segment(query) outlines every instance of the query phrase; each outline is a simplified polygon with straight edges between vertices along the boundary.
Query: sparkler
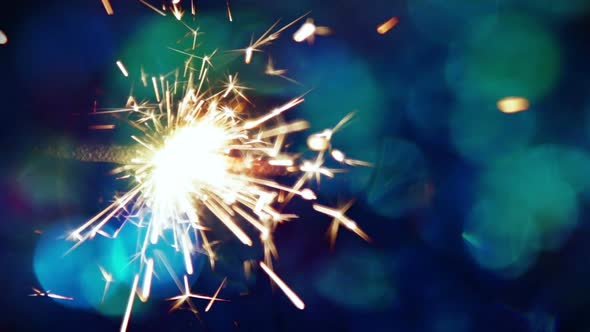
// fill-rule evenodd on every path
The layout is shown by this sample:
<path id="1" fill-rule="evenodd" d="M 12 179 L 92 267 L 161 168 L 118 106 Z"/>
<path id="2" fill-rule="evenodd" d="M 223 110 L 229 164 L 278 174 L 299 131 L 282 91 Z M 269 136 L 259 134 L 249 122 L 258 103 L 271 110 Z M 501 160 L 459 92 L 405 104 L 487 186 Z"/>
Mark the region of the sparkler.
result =
<path id="1" fill-rule="evenodd" d="M 98 235 L 114 238 L 128 222 L 137 225 L 141 241 L 135 257 L 139 262 L 139 269 L 135 274 L 120 331 L 127 330 L 136 294 L 143 302 L 149 298 L 155 262 L 164 264 L 183 294 L 168 299 L 175 301 L 172 310 L 186 303 L 193 312 L 197 312 L 190 299 L 208 300 L 207 312 L 215 301 L 225 301 L 217 296 L 225 284 L 225 278 L 213 296 L 192 294 L 187 277 L 195 272 L 191 260 L 196 252 L 205 252 L 213 268 L 217 257 L 208 234 L 214 223 L 220 223 L 246 246 L 253 246 L 254 240 L 250 234 L 256 232 L 264 249 L 263 260 L 258 265 L 299 309 L 304 309 L 304 302 L 272 271 L 272 262 L 277 256 L 272 234 L 280 223 L 294 219 L 298 215 L 281 213 L 280 207 L 295 197 L 312 201 L 317 199 L 316 194 L 305 185 L 314 177 L 318 182 L 321 176 L 332 177 L 337 171 L 324 166 L 325 159 L 330 156 L 343 165 L 366 165 L 366 163 L 346 158 L 343 152 L 332 149 L 331 138 L 351 118 L 352 113 L 335 126 L 309 137 L 308 146 L 317 154 L 313 161 L 303 160 L 284 149 L 285 137 L 291 133 L 307 129 L 309 125 L 303 119 L 284 124 L 278 118 L 304 101 L 304 96 L 296 97 L 260 116 L 255 116 L 247 111 L 251 102 L 246 95 L 247 88 L 238 81 L 238 74 L 228 75 L 226 82 L 220 86 L 211 85 L 207 75 L 215 53 L 199 57 L 194 54 L 180 51 L 201 62 L 198 70 L 186 65 L 182 76 L 171 81 L 170 76 L 151 76 L 155 101 L 138 103 L 132 96 L 124 109 L 96 111 L 96 114 L 126 115 L 125 121 L 139 131 L 131 137 L 137 145 L 118 147 L 88 147 L 72 151 L 67 157 L 90 161 L 104 161 L 120 164 L 112 173 L 130 183 L 130 189 L 95 216 L 69 234 L 69 239 L 75 241 L 73 249 Z M 164 240 L 184 257 L 183 286 L 179 282 L 164 256 L 147 249 Z M 312 208 L 334 218 L 331 235 L 335 239 L 338 225 L 342 224 L 364 239 L 369 239 L 355 222 L 344 215 L 351 203 L 339 210 L 316 204 Z M 299 20 L 303 16 L 273 32 L 275 24 L 244 50 L 245 62 L 250 63 L 253 52 L 276 39 L 280 33 Z M 122 217 L 125 221 L 111 234 L 102 228 L 114 217 Z M 277 174 L 298 176 L 293 186 L 282 184 L 272 178 Z M 105 281 L 104 298 L 113 277 L 100 266 Z M 177 2 L 169 8 L 180 22 L 183 12 Z M 165 12 L 141 0 L 145 5 L 166 17 Z M 119 60 L 117 64 L 125 76 L 130 75 Z M 144 86 L 148 85 L 147 74 L 142 71 L 141 76 Z M 273 72 L 280 77 L 284 72 Z"/>

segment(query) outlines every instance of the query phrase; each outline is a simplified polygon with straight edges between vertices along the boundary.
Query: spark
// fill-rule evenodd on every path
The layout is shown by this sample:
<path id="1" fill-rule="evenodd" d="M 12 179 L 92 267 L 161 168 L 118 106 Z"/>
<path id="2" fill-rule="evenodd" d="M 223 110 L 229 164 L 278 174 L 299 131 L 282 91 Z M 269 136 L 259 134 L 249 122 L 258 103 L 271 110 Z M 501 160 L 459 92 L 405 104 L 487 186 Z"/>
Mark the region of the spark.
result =
<path id="1" fill-rule="evenodd" d="M 128 72 L 125 67 L 123 63 L 119 60 L 117 61 L 116 62 L 116 63 L 119 68 L 125 77 L 127 77 L 129 76 Z"/>
<path id="2" fill-rule="evenodd" d="M 260 266 L 263 270 L 271 279 L 284 293 L 289 299 L 298 309 L 302 310 L 306 307 L 304 303 L 281 279 L 263 262 L 259 262 Z"/>
<path id="3" fill-rule="evenodd" d="M 113 15 L 114 13 L 114 12 L 110 3 L 109 0 L 101 0 L 104 7 L 108 15 Z"/>
<path id="4" fill-rule="evenodd" d="M 174 16 L 177 20 L 181 21 L 182 18 L 184 14 L 184 12 L 181 8 L 176 5 L 178 4 L 173 3 L 172 10 L 172 12 Z"/>
<path id="5" fill-rule="evenodd" d="M 4 45 L 7 44 L 8 40 L 7 36 L 1 29 L 0 32 L 0 45 Z"/>
<path id="6" fill-rule="evenodd" d="M 110 284 L 114 281 L 112 276 L 113 275 L 109 273 L 101 266 L 99 266 L 99 269 L 105 282 L 105 285 L 101 301 L 101 303 L 103 303 L 110 286 Z"/>
<path id="7" fill-rule="evenodd" d="M 144 0 L 139 0 L 141 3 L 153 10 L 159 14 L 163 16 L 166 16 L 166 13 L 152 5 Z"/>
<path id="8" fill-rule="evenodd" d="M 274 109 L 269 112 L 265 115 L 255 120 L 249 121 L 244 124 L 244 129 L 251 129 L 257 127 L 263 123 L 267 121 L 296 106 L 304 101 L 303 97 L 298 97 L 293 99 L 280 107 Z"/>
<path id="9" fill-rule="evenodd" d="M 369 241 L 369 238 L 367 234 L 359 228 L 355 221 L 345 216 L 346 211 L 352 206 L 353 202 L 354 201 L 350 201 L 341 208 L 340 209 L 336 209 L 318 204 L 314 204 L 313 207 L 316 211 L 327 215 L 333 217 L 332 224 L 330 228 L 330 234 L 331 245 L 333 246 L 337 237 L 338 227 L 340 223 L 366 241 Z"/>
<path id="10" fill-rule="evenodd" d="M 155 77 L 152 77 L 152 82 L 156 98 L 157 101 L 160 102 L 160 97 L 158 87 L 157 81 Z"/>
<path id="11" fill-rule="evenodd" d="M 206 308 L 205 307 L 205 312 L 208 312 L 211 308 L 217 297 L 220 291 L 223 287 L 224 286 L 227 279 L 228 278 L 224 278 L 222 282 L 218 288 L 209 302 Z"/>
<path id="12" fill-rule="evenodd" d="M 268 60 L 265 70 L 265 74 L 269 75 L 270 76 L 277 76 L 287 80 L 296 84 L 300 84 L 300 83 L 284 75 L 287 73 L 287 69 L 275 69 L 274 66 L 273 61 L 271 57 L 269 57 Z"/>
<path id="13" fill-rule="evenodd" d="M 278 25 L 279 21 L 277 21 L 268 29 L 255 41 L 251 41 L 249 46 L 243 49 L 237 50 L 235 51 L 243 51 L 245 54 L 245 63 L 250 64 L 254 52 L 261 52 L 261 46 L 267 45 L 271 43 L 275 40 L 279 38 L 281 32 L 282 32 L 309 14 L 306 13 L 282 27 L 274 32 L 272 32 L 274 28 Z"/>
<path id="14" fill-rule="evenodd" d="M 383 35 L 384 34 L 391 30 L 392 28 L 396 26 L 399 21 L 398 17 L 394 17 L 396 16 L 392 17 L 385 22 L 379 25 L 376 30 L 378 33 Z"/>
<path id="15" fill-rule="evenodd" d="M 346 164 L 352 166 L 364 166 L 368 167 L 372 166 L 372 164 L 361 160 L 351 159 L 347 158 L 343 152 L 339 150 L 335 149 L 333 149 L 330 153 L 333 159 L 341 163 Z"/>
<path id="16" fill-rule="evenodd" d="M 321 36 L 326 36 L 331 34 L 331 29 L 327 27 L 323 26 L 316 26 L 312 18 L 308 18 L 304 24 L 295 32 L 293 36 L 293 40 L 297 42 L 302 42 L 306 40 L 310 43 L 313 43 L 316 35 Z"/>
<path id="17" fill-rule="evenodd" d="M 137 287 L 139 280 L 139 276 L 137 273 L 134 278 L 127 305 L 123 320 L 120 328 L 120 332 L 125 332 L 127 329 L 133 305 L 134 300 L 136 293 Z"/>
<path id="18" fill-rule="evenodd" d="M 98 235 L 114 238 L 126 224 L 138 226 L 138 248 L 133 259 L 139 267 L 135 274 L 121 329 L 126 331 L 136 294 L 141 301 L 147 301 L 156 271 L 155 259 L 162 263 L 177 285 L 181 294 L 171 298 L 173 311 L 186 303 L 195 314 L 191 299 L 209 300 L 205 310 L 210 310 L 213 302 L 224 300 L 217 298 L 227 279 L 222 282 L 213 297 L 191 293 L 187 277 L 194 273 L 193 258 L 196 253 L 206 253 L 212 268 L 218 258 L 214 247 L 221 242 L 210 233 L 212 222 L 221 225 L 245 246 L 252 246 L 258 238 L 263 247 L 264 259 L 259 265 L 300 310 L 305 305 L 272 270 L 272 261 L 278 257 L 272 234 L 280 223 L 297 218 L 296 214 L 282 213 L 281 208 L 294 197 L 310 201 L 318 200 L 317 193 L 305 184 L 315 177 L 318 184 L 321 177 L 332 177 L 341 170 L 328 168 L 323 164 L 328 153 L 341 164 L 350 166 L 363 165 L 363 162 L 347 158 L 343 152 L 331 148 L 331 138 L 352 119 L 352 112 L 334 126 L 309 136 L 307 143 L 315 158 L 307 160 L 287 150 L 287 135 L 308 129 L 310 124 L 306 120 L 282 121 L 283 114 L 304 102 L 304 94 L 263 112 L 249 112 L 253 105 L 246 93 L 251 89 L 238 80 L 238 73 L 229 74 L 224 82 L 211 80 L 208 75 L 217 51 L 200 56 L 178 49 L 170 49 L 188 57 L 182 67 L 165 74 L 148 76 L 141 68 L 141 80 L 146 90 L 153 90 L 152 101 L 137 102 L 136 96 L 130 96 L 124 108 L 107 109 L 94 113 L 115 116 L 139 132 L 131 137 L 136 145 L 116 151 L 102 160 L 119 164 L 111 173 L 129 183 L 129 189 L 117 197 L 105 208 L 68 235 L 74 243 L 70 251 Z M 304 17 L 304 15 L 277 30 L 278 20 L 245 50 L 246 63 L 250 63 L 253 54 L 279 37 L 280 33 Z M 162 254 L 149 248 L 161 242 L 168 243 L 184 258 L 183 285 Z M 351 204 L 342 209 L 334 209 L 318 204 L 313 205 L 314 209 L 333 217 L 336 225 L 342 224 L 364 239 L 369 239 L 355 222 L 343 215 Z M 111 235 L 102 228 L 114 218 L 121 218 L 125 221 Z M 277 182 L 272 178 L 279 175 L 293 175 L 299 177 L 293 185 Z M 284 69 L 276 70 L 270 58 L 265 73 L 286 78 Z M 106 283 L 103 300 L 113 277 L 100 267 Z M 180 20 L 178 2 L 167 8 Z M 128 75 L 121 62 L 116 61 L 124 75 Z M 85 160 L 98 161 L 99 157 L 85 156 Z M 200 59 L 200 64 L 190 66 L 193 59 Z M 182 22 L 193 35 L 198 32 Z M 149 7 L 153 7 L 147 2 L 139 0 Z M 193 51 L 197 45 L 193 39 Z M 150 76 L 152 88 L 148 83 Z"/>
<path id="19" fill-rule="evenodd" d="M 230 22 L 234 22 L 233 21 L 232 15 L 230 7 L 229 0 L 226 1 L 227 12 L 228 18 Z"/>
<path id="20" fill-rule="evenodd" d="M 115 124 L 103 124 L 99 125 L 93 125 L 89 126 L 89 129 L 92 130 L 110 130 L 115 128 Z"/>
<path id="21" fill-rule="evenodd" d="M 44 292 L 34 287 L 32 287 L 32 289 L 34 293 L 33 294 L 29 294 L 29 296 L 36 297 L 47 297 L 60 300 L 65 300 L 72 301 L 75 299 L 74 298 L 57 294 L 53 293 L 52 292 L 48 290 Z"/>
<path id="22" fill-rule="evenodd" d="M 506 97 L 499 100 L 497 104 L 498 109 L 504 113 L 515 113 L 527 110 L 530 105 L 529 101 L 523 97 Z"/>
<path id="23" fill-rule="evenodd" d="M 142 290 L 140 299 L 145 299 L 146 301 L 149 297 L 151 288 L 151 284 L 154 270 L 154 262 L 153 258 L 151 258 L 147 260 L 145 273 L 143 280 Z"/>
<path id="24" fill-rule="evenodd" d="M 189 284 L 187 276 L 185 275 L 183 280 L 184 282 L 184 293 L 180 295 L 169 298 L 168 300 L 177 302 L 172 306 L 171 310 L 177 309 L 181 306 L 186 302 L 192 309 L 192 304 L 190 301 L 191 298 L 198 299 L 213 301 L 213 302 L 217 301 L 228 302 L 224 299 L 217 298 L 217 294 L 212 297 L 196 294 L 191 293 Z"/>

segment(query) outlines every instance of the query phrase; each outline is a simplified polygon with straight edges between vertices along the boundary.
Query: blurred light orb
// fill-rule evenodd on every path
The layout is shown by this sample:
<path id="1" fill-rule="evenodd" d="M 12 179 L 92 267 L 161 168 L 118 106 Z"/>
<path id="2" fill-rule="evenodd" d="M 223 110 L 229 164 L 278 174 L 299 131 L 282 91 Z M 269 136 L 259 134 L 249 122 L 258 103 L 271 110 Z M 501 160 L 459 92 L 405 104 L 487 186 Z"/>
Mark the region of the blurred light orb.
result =
<path id="1" fill-rule="evenodd" d="M 52 227 L 42 232 L 34 254 L 33 267 L 41 287 L 54 293 L 75 298 L 73 301 L 54 300 L 61 304 L 70 307 L 97 311 L 106 316 L 121 316 L 126 308 L 130 288 L 138 259 L 133 259 L 136 252 L 138 229 L 132 225 L 126 225 L 115 239 L 106 238 L 99 235 L 67 253 L 76 242 L 66 240 L 69 231 L 62 225 L 67 223 L 72 228 L 84 222 L 81 217 L 61 222 L 59 226 Z M 152 280 L 151 297 L 165 297 L 177 295 L 179 291 L 168 271 L 157 258 L 154 271 L 159 276 Z M 176 252 L 166 244 L 158 244 L 147 253 L 154 256 L 162 255 L 166 257 L 168 264 L 178 276 L 185 270 L 182 254 Z M 191 277 L 197 278 L 204 262 L 199 255 L 194 265 L 195 271 Z M 106 294 L 105 289 L 106 281 L 100 267 L 113 277 Z M 112 234 L 114 229 L 107 224 L 103 230 Z M 145 310 L 146 306 L 140 306 L 138 312 Z"/>
<path id="2" fill-rule="evenodd" d="M 558 249 L 568 237 L 578 221 L 578 199 L 580 195 L 587 192 L 590 187 L 585 173 L 590 165 L 590 157 L 586 153 L 573 148 L 554 145 L 543 145 L 523 150 L 495 161 L 480 178 L 480 199 L 473 209 L 464 229 L 463 237 L 472 255 L 479 264 L 489 269 L 504 273 L 508 271 L 516 275 L 525 271 L 539 252 Z"/>
<path id="3" fill-rule="evenodd" d="M 487 13 L 494 12 L 497 6 L 497 0 L 481 0 L 477 1 L 461 0 L 414 0 L 408 2 L 408 9 L 409 15 L 414 27 L 422 34 L 427 37 L 433 42 L 438 43 L 446 44 L 450 41 L 463 39 L 463 34 Z"/>
<path id="4" fill-rule="evenodd" d="M 444 145 L 448 144 L 447 133 L 449 118 L 451 111 L 455 106 L 454 98 L 449 88 L 439 82 L 444 81 L 444 73 L 438 70 L 434 71 L 418 72 L 415 82 L 409 85 L 407 95 L 407 102 L 406 115 L 417 132 L 424 138 L 428 139 L 430 143 Z"/>
<path id="5" fill-rule="evenodd" d="M 524 272 L 532 263 L 536 257 L 539 238 L 538 230 L 528 210 L 519 208 L 515 205 L 511 205 L 507 202 L 498 202 L 484 198 L 475 205 L 468 218 L 462 235 L 467 249 L 478 264 L 485 268 L 506 276 L 517 276 Z"/>
<path id="6" fill-rule="evenodd" d="M 389 267 L 388 258 L 372 250 L 364 249 L 357 249 L 353 251 L 349 249 L 347 252 L 340 251 L 338 256 L 325 262 L 316 273 L 314 283 L 320 295 L 338 305 L 355 310 L 368 310 L 366 311 L 385 309 L 389 307 L 395 302 L 396 290 L 392 280 L 392 272 Z"/>
<path id="7" fill-rule="evenodd" d="M 381 153 L 374 167 L 374 174 L 367 190 L 367 201 L 374 211 L 380 215 L 392 218 L 397 218 L 414 209 L 427 205 L 430 199 L 431 189 L 429 179 L 429 173 L 424 155 L 415 144 L 398 138 L 386 137 L 381 144 Z"/>
<path id="8" fill-rule="evenodd" d="M 81 172 L 74 167 L 74 164 L 68 161 L 61 161 L 57 162 L 44 156 L 39 153 L 33 153 L 25 161 L 16 180 L 20 190 L 30 203 L 32 207 L 41 209 L 51 207 L 58 207 L 73 206 L 79 202 L 80 195 L 84 192 L 85 188 L 79 180 L 82 176 Z M 67 146 L 72 143 L 64 140 L 52 143 L 58 145 L 63 145 Z"/>
<path id="9" fill-rule="evenodd" d="M 465 42 L 463 64 L 463 74 L 458 81 L 451 83 L 455 90 L 459 90 L 458 95 L 465 95 L 469 98 L 480 98 L 486 101 L 494 102 L 505 96 L 522 96 L 534 102 L 548 93 L 554 86 L 560 75 L 560 46 L 547 27 L 532 17 L 520 14 L 511 13 L 484 17 L 468 29 L 470 33 Z"/>
<path id="10" fill-rule="evenodd" d="M 519 0 L 515 2 L 519 2 L 529 7 L 543 12 L 552 15 L 553 17 L 567 19 L 576 16 L 580 16 L 589 12 L 590 8 L 590 2 L 586 0 L 570 0 L 564 1 L 542 0 Z"/>
<path id="11" fill-rule="evenodd" d="M 458 152 L 466 159 L 478 163 L 486 163 L 502 156 L 507 155 L 526 147 L 536 131 L 536 116 L 534 112 L 523 112 L 509 115 L 497 111 L 492 103 L 488 105 L 474 102 L 459 105 L 457 110 L 452 113 L 450 119 L 451 141 Z"/>
<path id="12" fill-rule="evenodd" d="M 504 97 L 497 102 L 497 107 L 501 112 L 510 114 L 511 113 L 515 113 L 527 110 L 530 105 L 529 101 L 525 98 L 521 97 Z"/>
<path id="13" fill-rule="evenodd" d="M 1 30 L 0 31 L 0 45 L 4 45 L 7 44 L 8 40 L 8 38 L 6 34 Z"/>

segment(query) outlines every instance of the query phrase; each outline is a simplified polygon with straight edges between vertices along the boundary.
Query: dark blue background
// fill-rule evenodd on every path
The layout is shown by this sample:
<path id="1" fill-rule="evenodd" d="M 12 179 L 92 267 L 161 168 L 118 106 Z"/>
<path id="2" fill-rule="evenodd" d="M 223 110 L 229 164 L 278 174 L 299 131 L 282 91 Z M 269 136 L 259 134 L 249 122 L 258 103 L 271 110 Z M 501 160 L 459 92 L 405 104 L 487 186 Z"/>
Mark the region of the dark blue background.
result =
<path id="1" fill-rule="evenodd" d="M 312 90 L 306 106 L 293 115 L 325 127 L 352 110 L 358 110 L 358 120 L 342 132 L 341 143 L 346 153 L 375 163 L 375 168 L 341 175 L 334 185 L 326 182 L 320 198 L 334 206 L 354 197 L 357 201 L 348 214 L 373 238 L 369 244 L 342 230 L 332 253 L 324 235 L 330 220 L 298 202 L 291 208 L 302 214 L 299 221 L 279 227 L 275 237 L 281 258 L 276 268 L 308 305 L 300 312 L 263 277 L 247 284 L 248 295 L 240 296 L 237 286 L 225 296 L 233 302 L 217 305 L 200 319 L 185 311 L 168 314 L 168 302 L 153 297 L 147 313 L 132 317 L 129 331 L 240 331 L 536 331 L 590 331 L 590 316 L 588 199 L 585 173 L 590 129 L 587 124 L 589 105 L 589 6 L 583 1 L 564 1 L 563 8 L 548 1 L 500 0 L 473 5 L 470 1 L 308 1 L 281 3 L 272 0 L 244 1 L 230 1 L 235 20 L 232 33 L 246 46 L 251 31 L 257 36 L 278 17 L 286 21 L 309 11 L 318 24 L 333 28 L 333 36 L 318 37 L 312 46 L 291 42 L 292 28 L 270 50 L 279 65 Z M 98 211 L 97 199 L 111 197 L 118 184 L 107 174 L 112 166 L 57 160 L 35 153 L 39 147 L 53 144 L 124 143 L 117 134 L 91 132 L 86 128 L 96 120 L 87 115 L 96 99 L 104 108 L 123 105 L 129 86 L 113 64 L 125 51 L 130 38 L 143 30 L 149 20 L 165 20 L 138 2 L 112 0 L 115 16 L 107 16 L 99 0 L 81 1 L 6 2 L 0 6 L 0 28 L 10 39 L 0 47 L 1 171 L 0 196 L 0 331 L 117 331 L 121 320 L 94 312 L 68 308 L 46 298 L 28 297 L 32 287 L 40 287 L 32 265 L 39 236 L 33 232 L 61 224 L 73 216 L 88 218 Z M 493 94 L 476 95 L 479 81 L 459 83 L 467 98 L 449 82 L 469 65 L 465 37 L 486 18 L 501 18 L 513 13 L 532 19 L 555 43 L 560 58 L 556 76 L 543 92 L 530 92 L 535 80 L 526 80 L 512 93 L 530 98 L 532 108 L 507 120 L 496 108 Z M 511 201 L 505 214 L 490 212 L 486 233 L 470 233 L 475 208 L 489 193 L 481 183 L 498 180 L 489 173 L 512 147 L 521 147 L 508 157 L 509 169 L 514 157 L 526 165 L 510 182 L 498 184 L 508 197 L 523 189 L 534 205 L 541 201 L 559 208 L 573 204 L 564 214 L 549 218 L 555 227 L 541 230 L 539 243 L 522 242 L 502 220 L 522 222 L 511 213 L 525 208 L 520 200 Z M 562 177 L 574 178 L 562 192 L 542 183 L 556 174 L 534 176 L 536 167 L 564 156 L 543 151 L 548 144 L 581 155 L 565 166 Z M 491 144 L 466 152 L 457 138 L 465 127 L 458 104 L 489 111 L 486 115 L 472 115 L 475 134 L 467 144 L 487 135 L 483 129 L 496 125 Z M 205 267 L 193 290 L 211 294 L 222 277 L 237 270 L 229 258 L 215 273 Z M 280 89 L 266 86 L 253 94 L 263 108 L 298 93 L 279 80 Z M 197 1 L 200 12 L 225 22 L 225 1 Z M 530 250 L 510 263 L 495 265 L 488 258 L 507 259 L 502 250 L 515 243 Z M 493 50 L 519 48 L 500 39 L 518 33 L 510 31 L 484 41 Z M 374 31 L 377 25 L 392 16 L 399 16 L 399 24 L 383 37 Z M 534 62 L 541 56 L 533 46 L 530 53 L 514 54 L 514 61 Z M 156 68 L 162 64 L 149 53 L 140 56 Z M 508 229 L 494 234 L 497 224 Z M 533 71 L 540 74 L 549 68 L 539 67 Z M 500 86 L 512 86 L 511 77 Z M 578 188 L 570 199 L 569 188 Z M 511 95 L 500 87 L 496 92 Z"/>

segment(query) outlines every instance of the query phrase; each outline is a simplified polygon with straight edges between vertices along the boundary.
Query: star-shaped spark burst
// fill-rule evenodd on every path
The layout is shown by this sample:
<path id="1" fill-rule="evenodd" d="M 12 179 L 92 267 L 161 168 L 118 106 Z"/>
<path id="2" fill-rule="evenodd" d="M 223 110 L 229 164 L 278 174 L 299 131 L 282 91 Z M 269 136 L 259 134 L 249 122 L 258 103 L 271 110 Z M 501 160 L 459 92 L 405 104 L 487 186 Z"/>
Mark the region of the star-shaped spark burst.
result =
<path id="1" fill-rule="evenodd" d="M 142 69 L 140 78 L 145 88 L 151 83 L 155 101 L 139 101 L 131 95 L 124 109 L 99 111 L 95 113 L 114 115 L 138 131 L 131 137 L 137 144 L 100 155 L 110 162 L 120 164 L 112 173 L 130 184 L 130 189 L 114 199 L 113 203 L 68 235 L 75 242 L 73 249 L 97 235 L 115 238 L 125 224 L 134 224 L 138 227 L 139 244 L 134 259 L 138 261 L 139 269 L 135 274 L 120 331 L 127 329 L 136 295 L 142 301 L 148 300 L 155 270 L 155 262 L 162 263 L 177 285 L 182 294 L 170 298 L 173 310 L 186 306 L 196 314 L 196 308 L 190 300 L 198 299 L 210 301 L 204 310 L 208 312 L 215 301 L 228 301 L 217 297 L 226 283 L 225 278 L 212 297 L 191 293 L 188 277 L 194 273 L 192 260 L 195 253 L 206 253 L 212 268 L 218 258 L 213 248 L 220 242 L 211 239 L 211 231 L 221 225 L 246 246 L 254 246 L 252 233 L 256 232 L 263 248 L 264 258 L 257 264 L 300 310 L 306 305 L 272 269 L 273 258 L 278 257 L 272 235 L 278 224 L 297 218 L 296 214 L 281 213 L 282 207 L 294 198 L 311 201 L 317 200 L 316 192 L 306 186 L 314 177 L 318 183 L 321 176 L 332 177 L 341 170 L 325 167 L 325 160 L 329 157 L 342 165 L 368 165 L 363 162 L 345 157 L 344 153 L 332 147 L 332 138 L 352 117 L 352 112 L 333 127 L 309 136 L 307 145 L 316 156 L 311 160 L 300 160 L 300 155 L 289 152 L 285 147 L 286 135 L 308 129 L 306 120 L 295 120 L 286 123 L 280 119 L 284 113 L 304 102 L 304 96 L 299 96 L 260 115 L 251 112 L 252 101 L 245 94 L 250 89 L 238 81 L 238 72 L 228 76 L 226 81 L 218 84 L 208 76 L 218 50 L 208 54 L 196 55 L 198 30 L 181 21 L 184 13 L 178 2 L 161 10 L 143 0 L 139 1 L 166 17 L 167 9 L 188 28 L 192 41 L 188 50 L 172 49 L 189 57 L 181 68 L 164 75 L 150 75 Z M 334 218 L 329 230 L 334 242 L 340 223 L 367 241 L 369 237 L 344 213 L 352 206 L 350 202 L 339 210 L 315 203 L 312 208 Z M 275 31 L 278 21 L 246 48 L 238 51 L 245 53 L 245 63 L 249 65 L 253 54 L 279 37 L 280 33 L 304 17 L 304 15 Z M 162 241 L 168 243 L 183 257 L 184 268 L 182 285 L 160 250 L 147 250 Z M 124 222 L 111 234 L 102 229 L 113 218 L 123 218 Z M 101 159 L 87 151 L 69 155 L 80 160 L 96 161 Z M 100 267 L 105 283 L 104 298 L 113 279 L 107 271 Z M 265 74 L 281 76 L 286 72 L 274 70 L 270 61 Z M 298 179 L 291 185 L 274 180 L 278 176 Z M 191 14 L 197 12 L 191 1 Z M 121 61 L 117 61 L 118 68 L 125 68 Z M 134 75 L 121 69 L 129 78 Z M 39 291 L 36 296 L 49 295 Z"/>

